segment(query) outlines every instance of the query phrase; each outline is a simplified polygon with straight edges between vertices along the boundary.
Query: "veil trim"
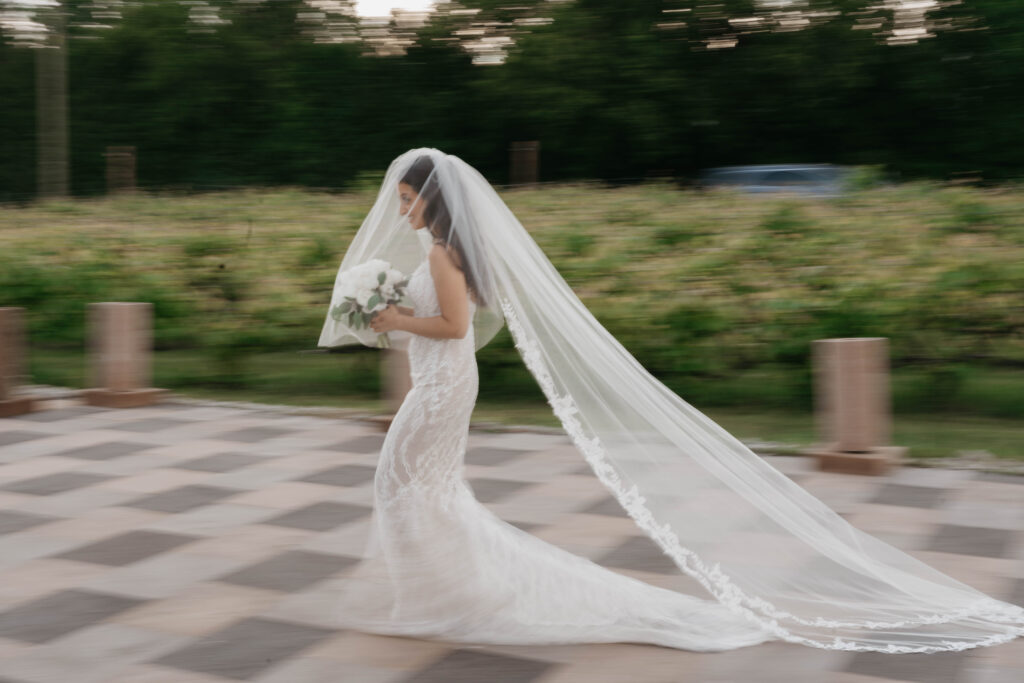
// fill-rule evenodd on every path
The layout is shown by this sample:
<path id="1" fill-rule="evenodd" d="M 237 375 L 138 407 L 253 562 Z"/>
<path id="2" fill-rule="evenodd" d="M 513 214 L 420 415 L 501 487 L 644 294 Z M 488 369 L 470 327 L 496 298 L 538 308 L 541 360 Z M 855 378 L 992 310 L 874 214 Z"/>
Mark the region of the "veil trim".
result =
<path id="1" fill-rule="evenodd" d="M 635 485 L 627 489 L 615 469 L 609 462 L 598 436 L 587 438 L 580 421 L 574 416 L 579 412 L 572 394 L 559 395 L 536 340 L 528 338 L 509 299 L 503 296 L 500 300 L 505 319 L 517 349 L 573 443 L 593 469 L 601 483 L 612 492 L 619 503 L 640 528 L 687 574 L 699 581 L 715 598 L 738 614 L 760 625 L 786 641 L 830 650 L 873 651 L 888 653 L 927 653 L 957 651 L 1007 642 L 1024 634 L 1024 627 L 976 641 L 942 641 L 943 645 L 914 647 L 889 644 L 885 647 L 859 645 L 836 636 L 831 642 L 799 636 L 780 624 L 778 620 L 788 620 L 808 626 L 878 629 L 946 623 L 967 617 L 979 617 L 1010 624 L 1024 624 L 1024 608 L 1008 609 L 1005 604 L 988 597 L 977 600 L 970 607 L 942 614 L 921 615 L 914 619 L 893 622 L 873 621 L 838 621 L 821 618 L 806 619 L 780 609 L 766 600 L 746 593 L 722 572 L 718 563 L 708 567 L 694 551 L 683 546 L 669 524 L 659 524 Z"/>

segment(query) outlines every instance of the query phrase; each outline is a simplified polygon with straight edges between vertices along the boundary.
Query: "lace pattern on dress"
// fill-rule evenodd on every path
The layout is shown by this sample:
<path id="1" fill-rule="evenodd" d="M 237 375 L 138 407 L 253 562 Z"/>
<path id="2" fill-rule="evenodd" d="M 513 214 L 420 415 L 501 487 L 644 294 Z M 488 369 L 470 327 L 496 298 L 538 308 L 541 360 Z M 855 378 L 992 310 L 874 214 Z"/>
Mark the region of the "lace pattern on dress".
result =
<path id="1" fill-rule="evenodd" d="M 462 461 L 449 456 L 464 450 L 467 435 L 459 424 L 455 429 L 441 429 L 445 423 L 442 417 L 458 406 L 472 405 L 478 388 L 473 330 L 471 326 L 463 339 L 441 339 L 412 335 L 407 349 L 412 390 L 418 393 L 418 400 L 403 403 L 404 411 L 387 435 L 385 453 L 392 457 L 384 457 L 376 484 L 380 491 L 379 505 L 401 509 L 407 496 L 426 495 L 440 501 L 441 508 L 447 510 L 462 480 Z M 439 316 L 440 310 L 429 269 L 429 262 L 425 260 L 411 274 L 407 292 L 416 317 Z M 431 438 L 424 440 L 422 434 L 430 434 Z"/>

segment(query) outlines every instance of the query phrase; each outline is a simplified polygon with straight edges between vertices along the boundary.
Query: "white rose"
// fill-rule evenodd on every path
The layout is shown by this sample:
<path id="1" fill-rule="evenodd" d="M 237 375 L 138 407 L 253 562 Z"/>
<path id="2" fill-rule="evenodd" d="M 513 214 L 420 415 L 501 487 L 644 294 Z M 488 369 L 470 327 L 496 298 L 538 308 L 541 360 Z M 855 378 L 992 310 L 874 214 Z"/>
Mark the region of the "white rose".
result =
<path id="1" fill-rule="evenodd" d="M 375 289 L 360 287 L 355 290 L 355 297 L 356 301 L 361 307 L 365 307 L 367 305 L 368 301 L 375 292 Z"/>
<path id="2" fill-rule="evenodd" d="M 373 288 L 377 287 L 379 283 L 378 276 L 379 271 L 373 270 L 374 271 L 369 271 L 363 274 L 359 281 L 359 286 L 363 288 Z"/>
<path id="3" fill-rule="evenodd" d="M 387 271 L 386 280 L 386 284 L 391 285 L 395 284 L 403 279 L 403 274 L 399 270 L 391 268 Z"/>

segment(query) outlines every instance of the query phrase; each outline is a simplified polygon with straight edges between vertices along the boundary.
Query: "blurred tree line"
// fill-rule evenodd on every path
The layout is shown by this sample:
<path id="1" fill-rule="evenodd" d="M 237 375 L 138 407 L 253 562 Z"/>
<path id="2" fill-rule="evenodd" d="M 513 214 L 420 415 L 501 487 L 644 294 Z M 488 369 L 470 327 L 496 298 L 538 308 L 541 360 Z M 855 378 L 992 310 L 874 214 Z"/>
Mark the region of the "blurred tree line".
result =
<path id="1" fill-rule="evenodd" d="M 105 146 L 136 145 L 140 186 L 194 189 L 285 184 L 342 189 L 412 146 L 434 146 L 461 156 L 497 183 L 507 179 L 507 148 L 512 140 L 540 140 L 542 179 L 633 179 L 656 175 L 686 179 L 710 165 L 801 161 L 881 165 L 906 177 L 948 177 L 964 173 L 994 181 L 1021 176 L 1024 169 L 1024 3 L 1020 0 L 968 0 L 937 3 L 914 15 L 912 3 L 871 0 L 629 0 L 464 0 L 441 4 L 424 24 L 393 18 L 389 25 L 360 23 L 345 0 L 209 0 L 203 3 L 154 0 L 116 5 L 116 18 L 99 27 L 96 17 L 111 15 L 101 0 L 64 0 L 69 20 L 68 65 L 72 192 L 79 195 L 103 192 Z M 27 199 L 35 195 L 34 51 L 7 32 L 0 48 L 0 200 Z"/>

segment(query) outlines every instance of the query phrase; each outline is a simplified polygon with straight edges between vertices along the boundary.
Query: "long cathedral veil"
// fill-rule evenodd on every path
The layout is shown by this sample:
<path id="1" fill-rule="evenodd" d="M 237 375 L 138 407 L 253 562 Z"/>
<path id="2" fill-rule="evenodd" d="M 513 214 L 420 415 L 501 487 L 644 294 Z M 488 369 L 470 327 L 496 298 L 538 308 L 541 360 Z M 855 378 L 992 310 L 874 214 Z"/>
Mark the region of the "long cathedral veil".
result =
<path id="1" fill-rule="evenodd" d="M 996 645 L 1024 634 L 1024 608 L 988 596 L 855 527 L 653 377 L 588 311 L 489 183 L 464 161 L 433 149 L 411 149 L 390 165 L 376 203 L 354 238 L 338 272 L 373 258 L 385 259 L 407 274 L 426 257 L 420 238 L 398 211 L 397 184 L 425 156 L 433 167 L 421 198 L 446 208 L 451 228 L 441 241 L 457 244 L 481 299 L 473 322 L 478 350 L 506 323 L 524 360 L 573 443 L 629 515 L 685 573 L 694 578 L 721 603 L 786 641 L 825 649 L 898 653 L 927 653 Z M 327 316 L 319 346 L 373 342 L 365 333 L 349 330 Z"/>

